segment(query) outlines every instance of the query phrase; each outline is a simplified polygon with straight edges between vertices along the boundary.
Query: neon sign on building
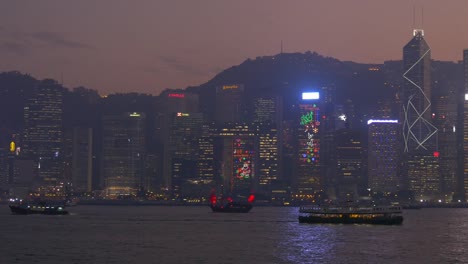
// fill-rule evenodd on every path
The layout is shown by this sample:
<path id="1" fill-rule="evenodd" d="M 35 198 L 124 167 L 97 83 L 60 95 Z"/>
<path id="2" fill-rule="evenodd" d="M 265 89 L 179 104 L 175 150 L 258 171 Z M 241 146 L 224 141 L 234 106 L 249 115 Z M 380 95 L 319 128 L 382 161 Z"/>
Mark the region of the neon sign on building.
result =
<path id="1" fill-rule="evenodd" d="M 239 87 L 239 85 L 223 85 L 222 88 L 223 90 L 234 89 L 238 89 Z"/>
<path id="2" fill-rule="evenodd" d="M 169 92 L 168 97 L 177 98 L 185 98 L 185 94 L 181 93 L 170 93 Z"/>
<path id="3" fill-rule="evenodd" d="M 319 109 L 315 104 L 311 110 L 311 111 L 301 116 L 300 124 L 304 129 L 304 133 L 306 133 L 306 139 L 303 153 L 301 158 L 304 162 L 309 163 L 317 163 L 319 160 L 319 156 L 320 148 L 318 134 L 319 133 L 320 119 Z"/>

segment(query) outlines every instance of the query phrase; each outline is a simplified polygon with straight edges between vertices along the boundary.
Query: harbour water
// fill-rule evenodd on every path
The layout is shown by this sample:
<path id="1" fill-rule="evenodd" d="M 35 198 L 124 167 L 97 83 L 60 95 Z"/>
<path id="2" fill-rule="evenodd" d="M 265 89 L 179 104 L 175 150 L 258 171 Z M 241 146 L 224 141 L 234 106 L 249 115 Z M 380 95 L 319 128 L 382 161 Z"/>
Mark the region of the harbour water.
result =
<path id="1" fill-rule="evenodd" d="M 25 215 L 11 215 L 7 206 L 1 205 L 0 210 L 0 263 L 178 263 L 365 263 L 468 263 L 468 213 L 468 209 L 440 209 L 436 208 L 404 211 L 404 223 L 400 226 L 344 225 L 322 224 L 299 224 L 297 220 L 298 208 L 288 207 L 255 207 L 248 214 L 232 214 L 212 213 L 208 207 L 123 206 L 80 206 L 67 208 L 72 214 L 67 216 Z"/>

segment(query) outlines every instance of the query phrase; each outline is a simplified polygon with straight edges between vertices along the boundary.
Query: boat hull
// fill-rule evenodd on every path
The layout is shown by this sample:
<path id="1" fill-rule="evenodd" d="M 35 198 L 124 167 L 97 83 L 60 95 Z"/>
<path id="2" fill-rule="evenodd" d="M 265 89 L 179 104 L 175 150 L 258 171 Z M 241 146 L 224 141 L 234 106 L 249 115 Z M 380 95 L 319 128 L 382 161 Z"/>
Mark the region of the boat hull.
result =
<path id="1" fill-rule="evenodd" d="M 331 217 L 309 216 L 299 216 L 299 223 L 319 223 L 342 224 L 362 224 L 385 225 L 401 225 L 403 221 L 403 216 L 393 216 L 389 217 L 381 216 L 383 217 L 365 218 L 361 218 L 339 217 Z"/>
<path id="2" fill-rule="evenodd" d="M 251 210 L 253 206 L 250 204 L 228 204 L 226 205 L 211 205 L 211 208 L 213 212 L 220 213 L 247 213 Z"/>
<path id="3" fill-rule="evenodd" d="M 46 207 L 42 207 L 38 206 L 38 207 L 25 206 L 21 206 L 9 205 L 12 214 L 25 215 L 33 214 L 54 215 L 67 215 L 70 213 L 62 208 L 64 207 L 54 206 Z"/>

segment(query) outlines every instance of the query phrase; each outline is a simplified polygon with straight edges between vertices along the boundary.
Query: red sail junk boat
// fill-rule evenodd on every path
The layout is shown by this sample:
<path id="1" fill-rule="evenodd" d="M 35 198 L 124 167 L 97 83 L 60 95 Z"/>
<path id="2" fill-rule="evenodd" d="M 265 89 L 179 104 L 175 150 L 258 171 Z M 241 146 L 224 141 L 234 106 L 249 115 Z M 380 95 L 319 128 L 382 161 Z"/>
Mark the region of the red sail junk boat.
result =
<path id="1" fill-rule="evenodd" d="M 254 194 L 250 194 L 247 200 L 248 201 L 236 202 L 230 197 L 225 198 L 227 199 L 218 199 L 218 198 L 215 193 L 212 193 L 210 197 L 210 206 L 213 212 L 234 213 L 245 213 L 249 212 L 252 208 L 253 207 L 252 203 L 254 202 L 255 198 Z"/>

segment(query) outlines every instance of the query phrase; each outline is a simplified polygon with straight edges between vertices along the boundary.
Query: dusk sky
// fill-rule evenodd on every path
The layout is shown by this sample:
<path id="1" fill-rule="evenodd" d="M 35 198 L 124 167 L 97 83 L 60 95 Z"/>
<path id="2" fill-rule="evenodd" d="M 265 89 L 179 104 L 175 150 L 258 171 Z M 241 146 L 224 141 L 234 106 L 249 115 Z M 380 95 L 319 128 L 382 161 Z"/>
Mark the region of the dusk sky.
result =
<path id="1" fill-rule="evenodd" d="M 423 6 L 425 37 L 432 49 L 432 58 L 439 60 L 459 61 L 462 57 L 462 50 L 468 47 L 468 0 L 393 0 L 389 1 L 367 0 L 244 0 L 229 1 L 219 0 L 98 0 L 60 0 L 16 1 L 0 0 L 0 71 L 18 70 L 39 79 L 48 78 L 63 79 L 65 87 L 83 86 L 97 90 L 102 94 L 118 92 L 137 92 L 158 94 L 166 88 L 184 88 L 191 85 L 199 85 L 209 80 L 222 70 L 251 58 L 279 53 L 282 39 L 284 52 L 298 52 L 313 51 L 342 60 L 371 63 L 381 63 L 385 60 L 402 59 L 402 48 L 412 36 L 413 22 L 413 6 L 416 6 L 416 28 L 422 28 L 421 10 Z"/>

